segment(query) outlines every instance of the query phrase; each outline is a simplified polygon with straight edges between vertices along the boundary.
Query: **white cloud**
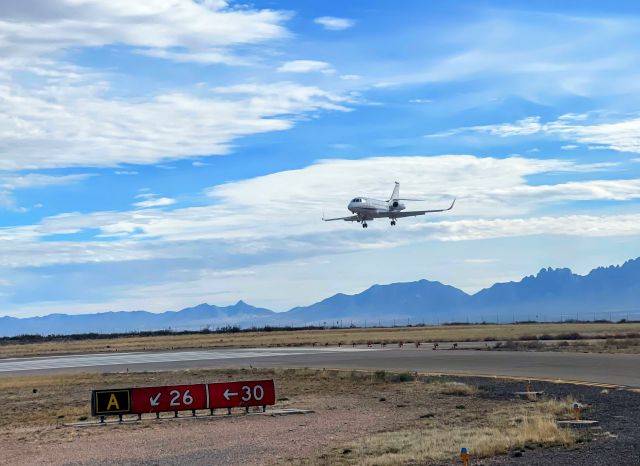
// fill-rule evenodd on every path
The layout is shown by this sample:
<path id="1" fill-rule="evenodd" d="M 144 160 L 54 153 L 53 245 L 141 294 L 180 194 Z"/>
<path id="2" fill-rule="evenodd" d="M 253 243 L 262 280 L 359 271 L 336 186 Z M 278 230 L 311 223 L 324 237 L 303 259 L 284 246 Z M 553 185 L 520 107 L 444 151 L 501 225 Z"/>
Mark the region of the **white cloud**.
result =
<path id="1" fill-rule="evenodd" d="M 485 127 L 479 126 L 474 128 L 480 131 L 485 130 L 489 133 L 501 137 L 517 136 L 534 134 L 540 131 L 539 117 L 530 117 L 518 121 L 514 124 L 506 124 L 494 126 L 489 125 Z"/>
<path id="2" fill-rule="evenodd" d="M 19 206 L 18 208 L 16 201 L 11 192 L 5 191 L 0 191 L 0 208 L 8 211 L 19 212 L 25 212 L 28 210 Z"/>
<path id="3" fill-rule="evenodd" d="M 153 196 L 147 196 L 150 197 L 146 200 L 134 203 L 135 206 L 142 208 L 149 208 L 165 206 L 171 205 L 176 203 L 175 199 L 165 197 L 155 198 L 151 197 Z"/>
<path id="4" fill-rule="evenodd" d="M 411 99 L 410 98 L 409 103 L 432 103 L 432 100 L 430 99 Z"/>
<path id="5" fill-rule="evenodd" d="M 182 93 L 161 94 L 149 99 L 113 100 L 107 97 L 108 86 L 102 82 L 77 85 L 52 84 L 33 91 L 0 81 L 0 151 L 3 155 L 0 165 L 0 170 L 9 170 L 77 166 L 116 166 L 120 164 L 155 164 L 179 158 L 225 154 L 234 140 L 242 136 L 291 128 L 295 121 L 289 116 L 320 110 L 347 110 L 344 105 L 351 100 L 347 97 L 335 95 L 315 87 L 283 82 L 266 85 L 254 84 L 214 88 L 212 95 L 199 97 Z"/>
<path id="6" fill-rule="evenodd" d="M 492 263 L 498 261 L 495 259 L 483 258 L 479 258 L 477 259 L 464 259 L 463 262 L 467 264 L 485 264 Z"/>
<path id="7" fill-rule="evenodd" d="M 445 241 L 465 241 L 536 235 L 555 235 L 585 237 L 596 237 L 627 236 L 640 234 L 640 215 L 636 214 L 629 215 L 604 215 L 600 216 L 586 215 L 573 215 L 550 217 L 543 217 L 500 219 L 484 219 L 452 221 L 443 221 L 435 223 L 412 225 L 413 230 L 429 230 L 433 237 Z"/>
<path id="8" fill-rule="evenodd" d="M 222 64 L 238 66 L 247 66 L 249 62 L 223 50 L 210 49 L 196 52 L 186 51 L 175 51 L 163 49 L 140 49 L 133 51 L 137 54 L 161 59 L 170 60 L 179 63 L 186 63 L 188 62 L 206 64 Z"/>
<path id="9" fill-rule="evenodd" d="M 427 137 L 446 137 L 467 132 L 472 132 L 485 133 L 502 138 L 514 136 L 532 135 L 540 132 L 544 127 L 540 124 L 540 117 L 529 117 L 519 120 L 514 123 L 509 123 L 486 125 L 482 125 L 458 128 L 451 130 L 439 133 L 427 135 Z"/>
<path id="10" fill-rule="evenodd" d="M 575 114 L 577 113 L 568 113 L 562 115 L 558 117 L 558 120 L 571 121 L 582 121 L 586 120 L 589 116 L 589 114 L 587 113 Z"/>
<path id="11" fill-rule="evenodd" d="M 542 201 L 547 203 L 571 201 L 608 200 L 615 200 L 620 201 L 640 199 L 640 179 L 632 179 L 630 180 L 598 180 L 562 183 L 553 185 L 525 185 L 513 187 L 506 192 L 501 189 L 486 192 L 485 195 L 491 198 L 497 198 L 503 196 L 508 196 L 515 200 L 532 200 L 537 203 Z"/>
<path id="12" fill-rule="evenodd" d="M 573 140 L 585 144 L 604 146 L 606 148 L 623 152 L 640 153 L 640 118 L 633 118 L 611 123 L 583 124 L 573 124 L 560 121 L 549 123 L 545 129 L 547 133 L 554 135 L 558 135 L 566 139 Z"/>
<path id="13" fill-rule="evenodd" d="M 357 95 L 340 95 L 325 91 L 317 87 L 300 85 L 290 82 L 279 82 L 268 84 L 241 84 L 212 88 L 213 92 L 221 95 L 244 96 L 254 110 L 269 116 L 283 115 L 302 112 L 306 110 L 326 110 L 349 111 L 347 105 L 357 101 Z"/>
<path id="14" fill-rule="evenodd" d="M 345 18 L 334 17 L 328 16 L 322 16 L 324 17 L 319 17 L 313 20 L 315 23 L 323 26 L 325 29 L 335 31 L 344 30 L 353 27 L 355 23 L 353 20 Z"/>
<path id="15" fill-rule="evenodd" d="M 573 150 L 578 148 L 580 146 L 573 144 L 562 145 L 561 148 L 563 150 Z"/>
<path id="16" fill-rule="evenodd" d="M 197 207 L 162 209 L 155 207 L 172 203 L 146 189 L 136 195 L 137 208 L 121 212 L 67 213 L 46 218 L 38 224 L 0 229 L 0 269 L 13 278 L 26 274 L 42 277 L 23 288 L 32 296 L 52 273 L 93 274 L 96 286 L 105 297 L 91 301 L 92 306 L 71 306 L 75 309 L 106 309 L 139 307 L 139 293 L 166 285 L 170 291 L 170 301 L 148 302 L 156 309 L 191 304 L 198 295 L 209 296 L 205 290 L 230 290 L 213 301 L 264 296 L 282 305 L 283 300 L 262 287 L 257 291 L 242 278 L 225 280 L 223 274 L 252 273 L 269 275 L 269 287 L 278 287 L 292 264 L 331 258 L 324 272 L 333 277 L 335 265 L 347 261 L 343 253 L 390 255 L 405 248 L 423 252 L 444 247 L 427 243 L 435 241 L 472 241 L 542 235 L 592 238 L 621 237 L 620 241 L 640 235 L 640 215 L 624 213 L 609 215 L 575 215 L 561 210 L 562 204 L 571 201 L 640 199 L 640 180 L 593 179 L 604 166 L 559 160 L 541 160 L 516 157 L 501 159 L 463 155 L 428 157 L 378 157 L 361 160 L 324 160 L 307 167 L 215 186 L 206 192 L 209 201 Z M 392 232 L 386 221 L 375 221 L 366 232 L 354 224 L 321 221 L 322 213 L 346 215 L 346 201 L 358 194 L 387 199 L 395 179 L 400 179 L 402 196 L 428 199 L 426 203 L 407 203 L 409 208 L 446 206 L 454 195 L 459 199 L 452 212 L 402 220 Z M 559 172 L 582 172 L 584 181 L 542 185 L 539 180 L 550 179 Z M 104 277 L 116 277 L 139 270 L 144 279 L 131 284 L 125 276 L 119 286 L 104 284 Z M 293 305 L 310 298 L 303 292 L 283 301 Z M 334 280 L 331 286 L 319 286 L 313 295 L 319 297 L 329 289 L 336 292 Z M 311 266 L 304 272 L 313 283 L 322 282 Z M 50 311 L 56 306 L 44 306 L 45 298 L 28 298 Z M 475 242 L 455 247 L 475 251 Z M 459 260 L 474 256 L 456 254 L 446 260 Z M 64 269 L 41 269 L 65 264 Z M 357 286 L 365 286 L 368 279 L 362 278 Z M 83 294 L 73 289 L 74 300 Z"/>
<path id="17" fill-rule="evenodd" d="M 277 69 L 279 72 L 296 73 L 321 72 L 326 74 L 330 74 L 335 72 L 330 64 L 322 61 L 308 60 L 295 60 L 286 62 Z"/>
<path id="18" fill-rule="evenodd" d="M 34 173 L 29 173 L 21 175 L 19 174 L 5 175 L 0 175 L 0 187 L 9 190 L 25 189 L 34 188 L 39 188 L 51 186 L 57 186 L 71 184 L 83 181 L 96 175 L 92 174 L 60 175 L 59 176 Z"/>
<path id="19" fill-rule="evenodd" d="M 567 140 L 589 145 L 588 149 L 607 149 L 624 152 L 640 153 L 640 118 L 635 117 L 612 122 L 594 123 L 590 124 L 586 122 L 587 115 L 566 114 L 551 122 L 542 123 L 539 116 L 528 117 L 512 123 L 505 123 L 457 128 L 444 132 L 428 135 L 426 137 L 447 137 L 468 132 L 483 133 L 502 138 L 540 134 L 558 137 Z M 561 146 L 564 150 L 574 149 L 579 146 L 573 144 Z"/>
<path id="20" fill-rule="evenodd" d="M 0 10 L 0 56 L 14 56 L 19 57 L 45 55 L 57 50 L 75 47 L 98 47 L 110 44 L 128 44 L 134 46 L 160 50 L 182 47 L 196 54 L 191 56 L 200 62 L 204 55 L 212 57 L 211 47 L 225 47 L 247 44 L 253 44 L 284 37 L 288 34 L 281 24 L 290 16 L 286 13 L 264 10 L 230 8 L 226 1 L 195 2 L 190 0 L 147 0 L 143 2 L 130 2 L 126 0 L 34 0 L 27 2 L 4 2 Z M 165 58 L 175 59 L 170 50 Z M 156 52 L 159 57 L 163 52 Z"/>
<path id="21" fill-rule="evenodd" d="M 119 0 L 34 0 L 27 2 L 4 2 L 0 7 L 0 138 L 0 171 L 82 166 L 117 166 L 121 164 L 160 164 L 175 159 L 226 154 L 235 140 L 243 136 L 292 128 L 297 115 L 320 110 L 345 110 L 350 99 L 313 87 L 287 82 L 265 84 L 219 87 L 210 94 L 203 85 L 195 86 L 195 91 L 166 89 L 134 96 L 111 84 L 113 74 L 102 74 L 65 62 L 67 50 L 111 45 L 124 46 L 126 51 L 179 62 L 247 64 L 246 56 L 255 56 L 258 61 L 265 42 L 285 38 L 289 34 L 283 25 L 291 13 L 247 7 L 238 8 L 225 1 L 150 0 L 140 4 Z M 330 74 L 332 67 L 322 65 L 319 71 Z"/>
<path id="22" fill-rule="evenodd" d="M 70 213 L 47 218 L 37 225 L 6 229 L 0 232 L 0 265 L 11 267 L 62 263 L 105 262 L 166 258 L 179 259 L 201 259 L 204 247 L 208 254 L 221 254 L 228 260 L 227 254 L 232 250 L 234 260 L 244 257 L 251 263 L 276 255 L 283 260 L 287 257 L 393 247 L 405 241 L 415 240 L 412 229 L 433 228 L 430 239 L 459 239 L 479 234 L 500 237 L 511 231 L 516 235 L 526 234 L 528 216 L 569 201 L 640 199 L 640 180 L 591 180 L 550 185 L 530 185 L 527 177 L 562 171 L 588 171 L 597 167 L 558 160 L 540 160 L 515 157 L 499 159 L 457 155 L 429 157 L 382 157 L 360 160 L 325 160 L 299 170 L 291 170 L 246 180 L 223 184 L 209 190 L 210 203 L 203 206 L 167 210 L 148 209 L 120 212 Z M 337 216 L 346 214 L 346 202 L 356 194 L 386 199 L 396 179 L 401 180 L 402 195 L 427 199 L 427 203 L 413 203 L 409 207 L 445 207 L 454 196 L 458 201 L 453 211 L 427 218 L 403 219 L 391 243 L 386 239 L 383 221 L 373 222 L 367 242 L 361 242 L 361 228 L 344 222 L 321 223 L 322 212 Z M 611 216 L 611 221 L 603 218 L 597 234 L 614 236 L 628 233 L 630 221 L 624 216 Z M 94 230 L 100 232 L 94 240 L 77 242 L 53 241 L 53 236 Z M 152 192 L 138 194 L 138 207 L 152 207 L 173 202 L 158 199 Z M 593 235 L 595 220 L 582 229 L 578 225 L 566 231 L 576 235 Z M 567 221 L 560 215 L 558 220 L 545 220 L 551 234 L 554 221 L 559 233 Z M 518 230 L 504 230 L 502 221 L 509 225 L 525 224 Z M 491 225 L 496 225 L 496 233 L 491 233 Z"/>
<path id="23" fill-rule="evenodd" d="M 340 75 L 340 79 L 348 81 L 353 81 L 360 80 L 362 77 L 360 75 L 354 74 L 346 74 L 344 75 Z"/>
<path id="24" fill-rule="evenodd" d="M 638 55 L 638 20 L 635 16 L 607 15 L 590 16 L 571 14 L 519 11 L 494 8 L 458 22 L 453 30 L 448 22 L 433 26 L 428 29 L 407 28 L 407 32 L 398 31 L 394 44 L 410 41 L 420 40 L 424 45 L 422 53 L 407 60 L 402 57 L 380 60 L 377 80 L 387 86 L 411 85 L 422 83 L 461 83 L 474 82 L 480 85 L 478 92 L 470 90 L 457 99 L 458 94 L 449 100 L 465 108 L 486 104 L 487 100 L 518 96 L 542 105 L 553 105 L 560 96 L 599 97 L 611 98 L 619 103 L 621 95 L 637 104 L 636 96 L 640 88 L 634 57 Z"/>

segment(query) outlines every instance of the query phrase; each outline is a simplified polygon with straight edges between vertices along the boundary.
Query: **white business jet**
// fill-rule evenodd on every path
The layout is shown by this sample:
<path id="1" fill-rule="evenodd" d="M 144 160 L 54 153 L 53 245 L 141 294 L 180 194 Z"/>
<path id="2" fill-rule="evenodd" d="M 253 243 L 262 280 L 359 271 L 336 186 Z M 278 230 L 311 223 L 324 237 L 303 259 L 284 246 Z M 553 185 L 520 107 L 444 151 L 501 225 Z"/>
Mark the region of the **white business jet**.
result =
<path id="1" fill-rule="evenodd" d="M 423 215 L 429 213 L 434 213 L 448 211 L 454 207 L 455 198 L 449 208 L 434 210 L 426 210 L 404 211 L 406 207 L 401 201 L 420 201 L 420 199 L 404 199 L 399 197 L 399 182 L 395 182 L 395 186 L 390 199 L 386 201 L 362 197 L 357 197 L 351 200 L 348 205 L 348 210 L 354 214 L 346 217 L 330 218 L 323 218 L 324 221 L 330 221 L 341 220 L 353 222 L 354 221 L 361 223 L 363 228 L 368 228 L 367 222 L 379 218 L 389 218 L 392 226 L 396 225 L 396 220 L 399 218 Z"/>

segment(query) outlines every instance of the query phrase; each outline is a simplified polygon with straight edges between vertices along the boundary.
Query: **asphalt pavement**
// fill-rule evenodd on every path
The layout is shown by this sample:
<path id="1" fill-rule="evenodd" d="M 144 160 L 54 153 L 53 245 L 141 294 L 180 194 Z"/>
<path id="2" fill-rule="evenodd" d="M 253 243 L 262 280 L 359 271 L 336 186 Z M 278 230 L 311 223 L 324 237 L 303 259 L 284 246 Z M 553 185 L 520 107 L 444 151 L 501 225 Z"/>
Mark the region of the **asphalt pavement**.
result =
<path id="1" fill-rule="evenodd" d="M 98 372 L 151 371 L 204 368 L 254 367 L 259 368 L 292 367 L 392 370 L 401 370 L 436 373 L 527 377 L 569 381 L 579 381 L 600 384 L 612 384 L 640 388 L 640 355 L 555 352 L 522 352 L 465 350 L 433 350 L 429 347 L 405 348 L 272 348 L 232 349 L 90 354 L 46 357 L 0 359 L 0 376 L 74 372 Z"/>

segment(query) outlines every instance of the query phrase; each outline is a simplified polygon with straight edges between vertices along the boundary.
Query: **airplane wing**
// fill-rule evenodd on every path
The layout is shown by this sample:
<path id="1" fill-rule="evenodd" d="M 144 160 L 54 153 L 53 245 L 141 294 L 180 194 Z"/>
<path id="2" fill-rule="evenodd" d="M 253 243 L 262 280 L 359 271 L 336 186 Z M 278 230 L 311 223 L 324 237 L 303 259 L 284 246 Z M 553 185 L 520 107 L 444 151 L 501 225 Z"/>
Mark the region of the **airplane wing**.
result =
<path id="1" fill-rule="evenodd" d="M 429 213 L 435 213 L 448 211 L 453 208 L 455 203 L 455 198 L 450 207 L 445 209 L 428 210 L 412 211 L 402 211 L 389 216 L 396 218 L 416 216 L 423 215 Z"/>
<path id="2" fill-rule="evenodd" d="M 324 221 L 334 221 L 338 220 L 351 221 L 356 221 L 358 220 L 358 216 L 357 215 L 352 215 L 352 216 L 333 218 L 324 218 L 324 215 L 322 219 Z"/>

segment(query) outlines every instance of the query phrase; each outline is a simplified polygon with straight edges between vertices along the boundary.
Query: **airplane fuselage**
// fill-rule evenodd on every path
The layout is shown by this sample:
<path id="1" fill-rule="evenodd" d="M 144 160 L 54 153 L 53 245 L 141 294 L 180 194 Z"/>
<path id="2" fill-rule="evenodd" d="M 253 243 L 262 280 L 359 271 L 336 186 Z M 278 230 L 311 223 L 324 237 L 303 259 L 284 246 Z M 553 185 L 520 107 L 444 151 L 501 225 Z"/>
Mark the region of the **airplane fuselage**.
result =
<path id="1" fill-rule="evenodd" d="M 362 222 L 362 220 L 372 220 L 375 218 L 394 218 L 393 213 L 395 212 L 399 212 L 405 209 L 405 205 L 397 200 L 386 201 L 363 197 L 356 197 L 348 205 L 348 210 L 358 216 Z"/>

